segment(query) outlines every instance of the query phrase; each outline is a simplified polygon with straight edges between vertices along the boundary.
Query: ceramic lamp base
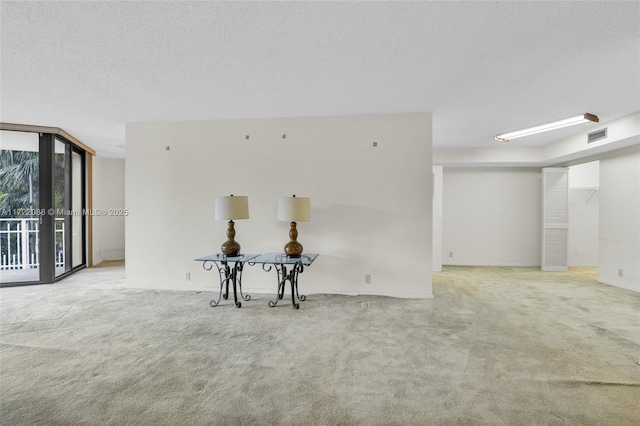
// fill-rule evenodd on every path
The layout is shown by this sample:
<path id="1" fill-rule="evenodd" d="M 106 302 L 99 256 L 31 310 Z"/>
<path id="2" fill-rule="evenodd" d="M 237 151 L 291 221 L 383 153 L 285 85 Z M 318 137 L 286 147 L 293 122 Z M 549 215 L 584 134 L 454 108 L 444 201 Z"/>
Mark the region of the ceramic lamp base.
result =
<path id="1" fill-rule="evenodd" d="M 297 226 L 296 222 L 291 222 L 290 225 L 291 227 L 289 232 L 290 240 L 284 247 L 284 253 L 289 257 L 300 257 L 303 251 L 303 246 L 297 242 L 298 231 L 297 233 Z"/>
<path id="2" fill-rule="evenodd" d="M 287 243 L 284 247 L 284 253 L 289 257 L 295 258 L 300 257 L 303 251 L 303 246 L 299 243 L 296 241 L 295 241 Z"/>
<path id="3" fill-rule="evenodd" d="M 238 255 L 240 252 L 240 244 L 235 241 L 227 241 L 221 245 L 221 253 L 225 255 L 230 257 L 234 257 Z"/>
<path id="4" fill-rule="evenodd" d="M 235 234 L 234 222 L 232 220 L 228 222 L 228 228 L 226 234 L 228 239 L 222 244 L 221 248 L 221 252 L 226 256 L 233 257 L 237 256 L 240 252 L 240 244 L 234 240 Z"/>

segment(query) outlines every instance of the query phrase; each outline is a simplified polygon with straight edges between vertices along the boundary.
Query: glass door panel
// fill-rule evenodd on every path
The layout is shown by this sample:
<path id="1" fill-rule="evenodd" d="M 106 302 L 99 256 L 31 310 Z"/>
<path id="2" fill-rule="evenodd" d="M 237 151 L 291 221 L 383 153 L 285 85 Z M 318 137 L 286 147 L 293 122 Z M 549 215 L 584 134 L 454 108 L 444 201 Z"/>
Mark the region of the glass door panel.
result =
<path id="1" fill-rule="evenodd" d="M 71 265 L 67 258 L 67 253 L 69 225 L 69 202 L 67 179 L 67 144 L 57 139 L 56 138 L 54 152 L 54 199 L 55 219 L 54 223 L 55 235 L 55 276 L 58 277 L 71 269 Z"/>
<path id="2" fill-rule="evenodd" d="M 85 215 L 83 214 L 84 198 L 84 192 L 83 163 L 81 154 L 72 150 L 71 173 L 71 201 L 73 213 L 71 217 L 72 241 L 72 267 L 75 268 L 85 263 L 84 248 L 84 231 Z"/>
<path id="3" fill-rule="evenodd" d="M 86 265 L 85 176 L 85 158 L 86 152 L 61 136 L 48 133 L 2 130 L 0 134 L 0 286 L 30 283 L 51 283 L 71 272 Z"/>
<path id="4" fill-rule="evenodd" d="M 0 284 L 14 282 L 36 282 L 40 280 L 39 255 L 39 221 L 40 217 L 39 202 L 39 135 L 34 133 L 8 131 L 2 130 L 0 134 Z"/>

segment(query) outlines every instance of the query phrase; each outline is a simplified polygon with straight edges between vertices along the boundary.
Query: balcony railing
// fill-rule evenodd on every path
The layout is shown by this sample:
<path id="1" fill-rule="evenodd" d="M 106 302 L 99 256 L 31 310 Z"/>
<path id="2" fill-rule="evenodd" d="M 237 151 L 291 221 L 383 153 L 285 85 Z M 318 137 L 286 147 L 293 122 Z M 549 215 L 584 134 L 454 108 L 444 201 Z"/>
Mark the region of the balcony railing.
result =
<path id="1" fill-rule="evenodd" d="M 0 270 L 22 270 L 38 268 L 40 260 L 39 243 L 39 218 L 2 218 L 0 221 Z M 55 218 L 55 266 L 64 268 L 65 262 L 65 240 L 64 236 L 65 230 L 65 226 L 64 218 Z"/>

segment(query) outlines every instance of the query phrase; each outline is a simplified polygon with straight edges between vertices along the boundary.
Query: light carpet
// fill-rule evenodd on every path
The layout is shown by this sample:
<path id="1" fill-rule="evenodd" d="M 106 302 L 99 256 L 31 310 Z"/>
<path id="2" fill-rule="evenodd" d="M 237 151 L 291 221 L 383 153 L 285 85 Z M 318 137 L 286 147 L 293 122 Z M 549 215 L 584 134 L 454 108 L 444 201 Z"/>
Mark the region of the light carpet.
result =
<path id="1" fill-rule="evenodd" d="M 597 283 L 592 269 L 550 274 L 531 268 L 446 267 L 443 273 L 434 274 L 434 300 L 417 300 L 370 296 L 312 295 L 295 311 L 287 298 L 274 308 L 266 306 L 272 295 L 256 295 L 238 310 L 229 299 L 215 309 L 208 306 L 215 293 L 124 289 L 124 267 L 87 268 L 58 284 L 0 289 L 0 417 L 2 425 L 253 425 L 440 425 L 591 424 L 640 425 L 640 294 Z"/>

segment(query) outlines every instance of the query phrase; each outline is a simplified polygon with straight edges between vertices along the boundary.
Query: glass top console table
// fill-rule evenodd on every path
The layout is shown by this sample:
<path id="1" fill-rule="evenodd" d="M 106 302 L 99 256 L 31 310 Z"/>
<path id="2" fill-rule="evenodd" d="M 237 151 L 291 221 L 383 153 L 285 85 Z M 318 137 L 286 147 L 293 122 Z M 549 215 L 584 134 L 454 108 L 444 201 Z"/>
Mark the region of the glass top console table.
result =
<path id="1" fill-rule="evenodd" d="M 214 265 L 218 268 L 220 283 L 220 289 L 217 301 L 211 300 L 209 306 L 214 307 L 220 303 L 221 298 L 227 299 L 229 292 L 229 282 L 233 285 L 234 300 L 237 308 L 241 308 L 241 302 L 238 300 L 236 288 L 239 289 L 241 299 L 247 301 L 252 300 L 250 295 L 243 295 L 242 288 L 242 272 L 244 263 L 250 262 L 257 258 L 258 254 L 241 254 L 233 257 L 220 254 L 213 254 L 208 256 L 198 258 L 194 261 L 202 261 L 204 270 L 211 270 Z M 225 292 L 223 296 L 223 288 L 226 284 Z"/>
<path id="2" fill-rule="evenodd" d="M 306 296 L 298 294 L 298 275 L 304 271 L 304 267 L 310 266 L 319 255 L 314 253 L 302 254 L 301 257 L 290 257 L 284 254 L 278 253 L 266 253 L 252 259 L 248 262 L 251 266 L 258 263 L 262 264 L 262 268 L 268 273 L 272 268 L 276 268 L 278 284 L 276 299 L 273 301 L 269 301 L 269 306 L 273 308 L 284 295 L 285 285 L 286 281 L 290 281 L 293 308 L 298 310 L 299 306 L 295 299 L 302 301 L 306 300 Z"/>

